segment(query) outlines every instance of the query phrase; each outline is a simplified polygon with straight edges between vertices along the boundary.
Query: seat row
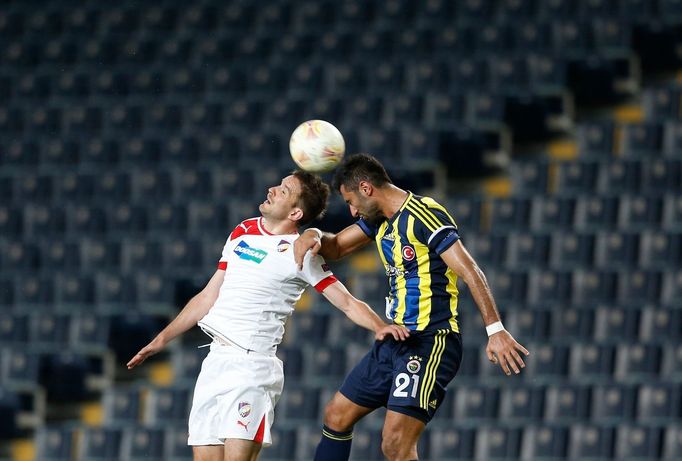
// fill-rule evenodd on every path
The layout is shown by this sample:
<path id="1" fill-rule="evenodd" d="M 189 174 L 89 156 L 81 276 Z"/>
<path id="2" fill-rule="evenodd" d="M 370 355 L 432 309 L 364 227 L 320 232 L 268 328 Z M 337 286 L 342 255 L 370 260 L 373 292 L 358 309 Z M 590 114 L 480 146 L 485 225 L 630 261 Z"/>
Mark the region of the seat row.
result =
<path id="1" fill-rule="evenodd" d="M 515 459 L 526 461 L 541 459 L 610 459 L 627 460 L 650 459 L 675 460 L 682 456 L 682 446 L 679 441 L 682 430 L 678 425 L 649 425 L 629 424 L 617 426 L 609 424 L 533 425 L 522 428 L 499 423 L 482 425 L 478 428 L 444 427 L 431 427 L 421 439 L 419 447 L 420 459 L 452 461 L 461 460 Z M 52 425 L 39 430 L 37 436 L 37 453 L 40 458 L 52 461 L 78 461 L 92 459 L 104 461 L 179 461 L 191 456 L 191 448 L 186 446 L 186 431 L 185 427 L 171 428 L 159 426 L 107 426 L 100 428 L 78 428 Z M 311 459 L 319 438 L 319 427 L 310 424 L 293 427 L 275 423 L 273 430 L 273 446 L 262 450 L 262 458 L 269 460 L 300 460 Z M 355 431 L 351 457 L 371 461 L 384 459 L 381 449 L 381 429 L 363 428 Z"/>

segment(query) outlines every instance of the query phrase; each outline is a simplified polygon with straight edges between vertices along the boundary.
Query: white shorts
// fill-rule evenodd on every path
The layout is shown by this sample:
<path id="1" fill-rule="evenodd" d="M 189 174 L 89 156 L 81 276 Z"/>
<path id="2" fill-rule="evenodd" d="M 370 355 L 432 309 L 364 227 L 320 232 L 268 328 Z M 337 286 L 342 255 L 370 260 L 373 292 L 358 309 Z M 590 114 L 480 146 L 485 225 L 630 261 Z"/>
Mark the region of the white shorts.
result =
<path id="1" fill-rule="evenodd" d="M 269 356 L 252 352 L 248 353 L 234 346 L 226 346 L 215 342 L 210 345 L 210 352 L 204 360 L 196 383 L 189 420 L 189 432 L 188 445 L 222 445 L 226 439 L 240 439 L 257 441 L 268 447 L 272 443 L 271 428 L 274 417 L 274 408 L 282 393 L 284 379 L 282 362 L 275 356 Z"/>

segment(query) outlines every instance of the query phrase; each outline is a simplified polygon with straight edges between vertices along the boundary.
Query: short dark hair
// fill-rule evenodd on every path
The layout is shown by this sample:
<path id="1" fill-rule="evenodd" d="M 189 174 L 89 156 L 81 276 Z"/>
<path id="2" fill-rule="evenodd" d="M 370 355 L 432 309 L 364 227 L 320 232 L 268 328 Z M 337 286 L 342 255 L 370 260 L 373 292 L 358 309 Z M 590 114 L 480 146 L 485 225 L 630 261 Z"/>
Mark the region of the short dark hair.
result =
<path id="1" fill-rule="evenodd" d="M 329 196 L 330 189 L 328 185 L 322 181 L 319 176 L 302 170 L 295 170 L 291 174 L 298 179 L 301 186 L 301 190 L 297 205 L 303 210 L 303 216 L 298 223 L 299 226 L 304 226 L 316 219 L 322 218 L 326 210 Z"/>
<path id="2" fill-rule="evenodd" d="M 332 181 L 333 189 L 339 191 L 342 184 L 349 192 L 358 190 L 360 181 L 367 181 L 377 187 L 382 187 L 387 184 L 392 184 L 391 180 L 382 164 L 374 157 L 368 154 L 361 153 L 347 156 L 337 168 Z"/>

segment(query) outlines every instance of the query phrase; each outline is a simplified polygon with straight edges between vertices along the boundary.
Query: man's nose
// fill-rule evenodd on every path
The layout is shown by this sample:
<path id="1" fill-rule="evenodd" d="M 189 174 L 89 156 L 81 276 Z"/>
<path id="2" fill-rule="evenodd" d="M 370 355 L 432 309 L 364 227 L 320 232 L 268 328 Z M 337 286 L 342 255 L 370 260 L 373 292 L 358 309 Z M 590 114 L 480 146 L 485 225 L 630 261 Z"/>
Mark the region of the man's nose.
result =
<path id="1" fill-rule="evenodd" d="M 352 216 L 352 217 L 357 218 L 358 216 L 358 209 L 351 205 L 349 205 L 350 212 Z"/>

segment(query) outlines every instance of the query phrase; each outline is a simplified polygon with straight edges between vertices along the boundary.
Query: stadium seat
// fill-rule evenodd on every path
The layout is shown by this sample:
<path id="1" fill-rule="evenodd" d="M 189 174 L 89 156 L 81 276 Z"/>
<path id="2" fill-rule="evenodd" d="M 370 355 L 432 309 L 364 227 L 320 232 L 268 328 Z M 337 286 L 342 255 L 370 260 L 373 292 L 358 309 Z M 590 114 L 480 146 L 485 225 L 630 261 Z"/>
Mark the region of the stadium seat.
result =
<path id="1" fill-rule="evenodd" d="M 573 425 L 570 430 L 570 434 L 568 454 L 569 458 L 574 459 L 583 459 L 590 458 L 594 459 L 605 458 L 610 458 L 613 456 L 614 432 L 613 428 L 588 425 Z"/>
<path id="2" fill-rule="evenodd" d="M 55 300 L 55 288 L 53 279 L 40 276 L 26 275 L 20 278 L 14 294 L 15 298 L 15 306 L 32 307 L 32 308 L 43 307 L 49 307 L 53 305 Z"/>
<path id="3" fill-rule="evenodd" d="M 163 263 L 163 257 L 162 248 L 160 242 L 147 240 L 133 239 L 126 239 L 121 242 L 121 265 L 124 270 L 130 272 L 140 269 L 145 270 L 150 270 L 158 268 Z"/>
<path id="4" fill-rule="evenodd" d="M 637 421 L 644 423 L 655 424 L 678 421 L 682 413 L 682 401 L 680 400 L 682 396 L 678 385 L 670 383 L 651 383 L 640 386 L 638 390 L 637 401 Z"/>
<path id="5" fill-rule="evenodd" d="M 658 230 L 648 230 L 641 233 L 640 251 L 638 260 L 642 268 L 647 269 L 669 269 L 680 266 L 682 250 L 682 234 L 665 232 Z"/>
<path id="6" fill-rule="evenodd" d="M 664 273 L 663 279 L 662 298 L 661 300 L 663 305 L 669 307 L 676 307 L 680 306 L 680 295 L 682 292 L 682 273 L 679 271 Z"/>
<path id="7" fill-rule="evenodd" d="M 613 346 L 606 345 L 588 344 L 575 344 L 571 346 L 570 363 L 570 374 L 573 379 L 578 382 L 584 381 L 593 382 L 607 380 L 612 376 L 615 362 L 615 351 Z"/>
<path id="8" fill-rule="evenodd" d="M 637 270 L 635 271 L 621 274 L 618 284 L 619 285 L 618 302 L 626 306 L 639 306 L 648 303 L 658 303 L 661 297 L 662 273 L 654 271 L 645 271 Z"/>
<path id="9" fill-rule="evenodd" d="M 645 123 L 635 124 L 627 124 L 620 127 L 622 131 L 622 142 L 621 147 L 623 156 L 627 158 L 650 158 L 651 156 L 660 155 L 663 144 L 664 126 L 659 123 Z"/>
<path id="10" fill-rule="evenodd" d="M 100 461 L 112 461 L 120 459 L 122 436 L 122 430 L 111 428 L 87 428 L 82 430 L 81 441 L 78 451 L 80 459 L 96 459 Z"/>
<path id="11" fill-rule="evenodd" d="M 532 461 L 540 459 L 561 459 L 565 457 L 568 446 L 568 430 L 564 427 L 560 426 L 556 427 L 543 425 L 545 426 L 533 426 L 525 428 L 521 445 L 520 459 L 523 461 Z"/>
<path id="12" fill-rule="evenodd" d="M 519 456 L 520 450 L 522 432 L 520 428 L 490 427 L 484 427 L 477 430 L 477 434 L 475 452 L 475 460 L 507 459 L 514 459 Z"/>
<path id="13" fill-rule="evenodd" d="M 670 231 L 678 231 L 682 229 L 682 199 L 676 196 L 669 195 L 664 198 L 663 211 L 663 229 Z"/>
<path id="14" fill-rule="evenodd" d="M 462 386 L 455 389 L 455 419 L 465 421 L 490 421 L 494 420 L 498 417 L 499 409 L 499 389 L 491 387 L 467 386 Z"/>
<path id="15" fill-rule="evenodd" d="M 279 428 L 275 425 L 272 430 L 272 446 L 262 451 L 262 456 L 260 457 L 264 460 L 280 460 L 290 458 L 291 454 L 296 452 L 297 444 L 296 429 L 290 428 Z"/>
<path id="16" fill-rule="evenodd" d="M 476 429 L 446 427 L 442 428 L 433 427 L 424 435 L 429 437 L 429 456 L 427 459 L 437 460 L 456 459 L 474 459 L 475 449 Z"/>
<path id="17" fill-rule="evenodd" d="M 102 398 L 104 413 L 104 422 L 109 425 L 121 424 L 130 426 L 140 422 L 141 410 L 143 398 L 143 391 L 136 387 L 118 387 L 105 390 Z"/>
<path id="18" fill-rule="evenodd" d="M 63 235 L 66 231 L 66 215 L 65 210 L 54 206 L 42 205 L 29 206 L 25 207 L 25 235 L 37 237 L 44 235 Z"/>
<path id="19" fill-rule="evenodd" d="M 682 456 L 682 428 L 678 425 L 670 425 L 665 429 L 662 459 L 666 461 L 672 461 Z"/>
<path id="20" fill-rule="evenodd" d="M 526 424 L 542 421 L 543 415 L 543 407 L 545 395 L 545 390 L 541 387 L 506 387 L 501 390 L 500 417 L 504 422 L 520 422 Z"/>
<path id="21" fill-rule="evenodd" d="M 130 461 L 160 461 L 166 459 L 164 455 L 164 444 L 165 442 L 163 429 L 157 428 L 131 428 L 124 428 L 121 446 L 121 451 L 123 459 Z"/>
<path id="22" fill-rule="evenodd" d="M 488 276 L 489 282 L 492 290 L 495 294 L 497 300 L 502 304 L 524 304 L 527 298 L 528 288 L 528 274 L 524 272 L 497 272 L 489 271 Z"/>
<path id="23" fill-rule="evenodd" d="M 638 330 L 640 323 L 640 311 L 637 309 L 630 309 L 619 307 L 600 307 L 596 308 L 595 321 L 595 330 L 594 339 L 599 343 L 608 343 L 616 340 L 631 343 L 636 341 L 638 337 Z"/>
<path id="24" fill-rule="evenodd" d="M 660 346 L 649 344 L 650 345 L 636 344 L 622 344 L 617 348 L 614 377 L 620 380 L 641 379 L 650 378 L 658 375 L 662 359 L 662 354 Z"/>
<path id="25" fill-rule="evenodd" d="M 614 455 L 616 459 L 629 460 L 652 459 L 660 459 L 661 450 L 662 432 L 660 428 L 654 427 L 645 427 L 628 425 L 618 427 L 616 432 L 615 449 Z"/>
<path id="26" fill-rule="evenodd" d="M 642 230 L 650 228 L 655 228 L 661 225 L 663 216 L 663 203 L 661 199 L 653 197 L 632 196 L 630 197 L 624 197 L 621 201 L 621 209 L 619 213 L 621 227 L 633 230 Z"/>
<path id="27" fill-rule="evenodd" d="M 2 264 L 3 270 L 7 273 L 13 273 L 36 272 L 40 270 L 45 264 L 39 247 L 35 244 L 18 241 L 9 241 L 5 243 L 0 242 L 0 247 L 2 250 Z"/>
<path id="28" fill-rule="evenodd" d="M 620 424 L 626 421 L 633 421 L 635 414 L 635 407 L 637 395 L 636 388 L 632 386 L 619 384 L 614 384 L 610 385 L 598 385 L 593 388 L 592 395 L 591 421 L 598 423 L 613 423 Z"/>
<path id="29" fill-rule="evenodd" d="M 55 186 L 56 195 L 64 202 L 75 202 L 81 204 L 90 200 L 94 191 L 94 176 L 92 175 L 70 173 L 56 179 L 54 186 Z"/>
<path id="30" fill-rule="evenodd" d="M 543 233 L 534 233 L 524 234 L 513 234 L 504 240 L 506 244 L 503 249 L 506 249 L 506 258 L 504 254 L 490 262 L 495 265 L 504 264 L 509 268 L 528 269 L 539 267 L 546 267 L 549 261 L 550 249 L 550 236 Z"/>
<path id="31" fill-rule="evenodd" d="M 94 198 L 100 203 L 105 202 L 124 202 L 119 205 L 120 209 L 132 209 L 125 202 L 130 200 L 131 188 L 131 179 L 129 174 L 123 173 L 107 173 L 100 176 L 99 180 L 95 184 Z M 111 225 L 113 220 L 110 218 L 108 221 Z"/>
<path id="32" fill-rule="evenodd" d="M 305 385 L 288 385 L 277 407 L 278 418 L 282 418 L 287 421 L 296 420 L 294 421 L 306 420 L 315 421 L 320 413 L 320 392 L 318 388 Z"/>
<path id="33" fill-rule="evenodd" d="M 571 384 L 564 384 L 566 385 L 551 386 L 547 388 L 545 397 L 544 420 L 548 422 L 565 424 L 571 422 L 583 421 L 589 416 L 590 394 L 590 389 L 586 386 Z"/>
<path id="34" fill-rule="evenodd" d="M 642 161 L 635 159 L 627 159 L 607 162 L 601 162 L 597 164 L 599 168 L 597 182 L 598 190 L 605 193 L 621 192 L 622 193 L 632 193 L 638 191 L 642 182 Z M 652 159 L 654 161 L 662 162 L 662 160 Z M 645 163 L 648 164 L 649 160 Z"/>
<path id="35" fill-rule="evenodd" d="M 314 348 L 311 347 L 304 349 L 304 371 L 306 379 L 315 382 L 318 380 L 333 380 L 335 383 L 343 377 L 347 369 L 346 351 L 344 347 L 326 346 L 317 346 Z"/>
<path id="36" fill-rule="evenodd" d="M 2 312 L 0 315 L 0 344 L 9 345 L 19 343 L 24 343 L 28 342 L 29 336 L 29 316 L 24 314 L 16 314 L 9 312 Z"/>
<path id="37" fill-rule="evenodd" d="M 591 160 L 586 160 L 575 162 L 568 162 L 552 165 L 557 168 L 556 191 L 560 194 L 581 194 L 593 192 L 595 190 L 597 181 L 597 174 L 600 170 L 601 164 Z"/>
<path id="38" fill-rule="evenodd" d="M 534 382 L 553 381 L 561 378 L 567 375 L 569 362 L 569 351 L 567 347 L 562 345 L 538 344 L 533 347 L 534 353 L 527 357 L 526 362 L 526 368 L 523 373 L 525 378 Z"/>
<path id="39" fill-rule="evenodd" d="M 70 346 L 78 350 L 99 351 L 106 351 L 109 339 L 110 324 L 108 316 L 97 315 L 86 313 L 78 313 L 77 315 L 73 315 L 70 322 Z"/>
<path id="40" fill-rule="evenodd" d="M 550 266 L 556 270 L 565 269 L 576 269 L 589 267 L 593 264 L 595 249 L 595 236 L 589 233 L 583 233 L 575 234 L 558 231 L 552 233 L 551 239 Z"/>
<path id="41" fill-rule="evenodd" d="M 557 304 L 564 305 L 571 302 L 573 296 L 572 289 L 572 273 L 564 271 L 545 271 L 535 270 L 529 273 L 528 301 L 531 305 L 550 304 Z"/>
<path id="42" fill-rule="evenodd" d="M 593 122 L 580 124 L 577 128 L 577 134 L 580 156 L 591 158 L 610 158 L 614 150 L 614 133 L 615 127 L 613 122 L 607 121 L 603 122 Z"/>
<path id="43" fill-rule="evenodd" d="M 75 444 L 74 437 L 77 433 L 72 428 L 56 426 L 46 426 L 38 429 L 35 436 L 36 442 L 36 454 L 39 459 L 47 461 L 71 461 Z"/>
<path id="44" fill-rule="evenodd" d="M 205 348 L 183 348 L 173 352 L 171 358 L 175 379 L 179 381 L 196 379 L 199 374 L 204 359 L 208 352 Z M 287 370 L 287 376 L 289 376 L 288 369 Z"/>
<path id="45" fill-rule="evenodd" d="M 595 314 L 593 309 L 576 307 L 568 307 L 570 308 L 552 309 L 552 315 L 550 337 L 555 338 L 561 337 L 569 341 L 587 341 L 593 339 L 594 323 Z"/>
<path id="46" fill-rule="evenodd" d="M 484 269 L 488 267 L 496 267 L 504 263 L 508 245 L 506 236 L 500 235 L 473 235 L 467 239 L 467 248 L 471 254 Z M 509 246 L 510 250 L 515 247 Z"/>
<path id="47" fill-rule="evenodd" d="M 186 419 L 190 409 L 192 389 L 185 387 L 171 387 L 167 388 L 155 388 L 150 390 L 145 401 L 144 416 L 144 421 L 153 424 L 174 424 L 181 425 L 186 423 Z"/>
<path id="48" fill-rule="evenodd" d="M 648 196 L 663 196 L 667 193 L 677 192 L 679 193 L 682 186 L 682 162 L 679 160 L 654 159 L 643 164 L 642 183 L 642 193 Z"/>
<path id="49" fill-rule="evenodd" d="M 531 200 L 520 198 L 514 199 L 500 199 L 494 200 L 491 204 L 491 227 L 499 231 L 510 230 L 522 230 L 527 229 L 530 221 L 531 207 Z"/>
<path id="50" fill-rule="evenodd" d="M 573 302 L 580 304 L 592 304 L 602 302 L 606 303 L 612 300 L 616 295 L 617 291 L 617 273 L 609 271 L 582 270 L 574 272 L 573 283 Z"/>
<path id="51" fill-rule="evenodd" d="M 165 460 L 170 461 L 183 461 L 192 457 L 192 447 L 187 445 L 188 437 L 186 424 L 178 425 L 169 428 L 165 425 L 164 438 Z M 262 453 L 266 453 L 270 450 L 266 450 Z"/>
<path id="52" fill-rule="evenodd" d="M 600 196 L 584 196 L 578 198 L 576 202 L 575 229 L 581 231 L 606 230 L 615 228 L 617 223 L 619 200 L 617 197 Z"/>
<path id="53" fill-rule="evenodd" d="M 640 332 L 639 339 L 643 342 L 647 343 L 678 342 L 682 337 L 682 332 L 678 327 L 681 321 L 680 317 L 681 313 L 677 310 L 661 308 L 647 308 L 643 309 L 640 324 Z"/>

